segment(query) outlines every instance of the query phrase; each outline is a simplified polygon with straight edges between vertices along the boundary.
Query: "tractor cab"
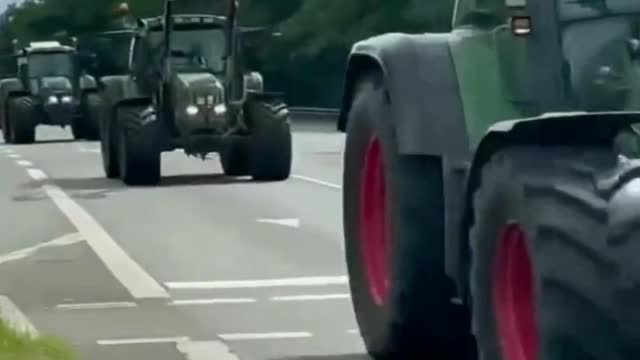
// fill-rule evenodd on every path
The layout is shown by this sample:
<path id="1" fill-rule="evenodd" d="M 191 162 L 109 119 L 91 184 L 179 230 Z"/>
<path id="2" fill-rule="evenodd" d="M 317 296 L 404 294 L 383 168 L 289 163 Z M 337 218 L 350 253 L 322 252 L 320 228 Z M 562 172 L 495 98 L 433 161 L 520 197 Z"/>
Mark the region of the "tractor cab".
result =
<path id="1" fill-rule="evenodd" d="M 47 98 L 49 103 L 67 102 L 72 103 L 72 80 L 74 76 L 74 63 L 75 49 L 71 47 L 62 45 L 55 41 L 47 41 L 43 42 L 31 42 L 28 47 L 18 51 L 18 69 L 19 77 L 32 94 Z"/>
<path id="2" fill-rule="evenodd" d="M 174 15 L 172 21 L 172 30 L 169 35 L 170 50 L 169 57 L 169 64 L 175 70 L 181 72 L 208 72 L 218 74 L 225 72 L 225 63 L 224 58 L 226 46 L 225 26 L 225 18 L 212 15 Z M 163 49 L 163 18 L 155 18 L 148 21 L 149 31 L 149 44 L 157 55 L 161 56 Z"/>
<path id="3" fill-rule="evenodd" d="M 470 35 L 474 37 L 485 36 L 487 41 L 494 43 L 499 67 L 498 74 L 504 91 L 511 102 L 518 110 L 514 118 L 540 115 L 549 112 L 572 111 L 616 111 L 640 109 L 640 2 L 633 0 L 605 0 L 594 2 L 582 2 L 570 0 L 459 0 L 455 8 L 453 21 L 454 33 L 469 34 L 470 29 L 485 30 L 482 35 Z"/>

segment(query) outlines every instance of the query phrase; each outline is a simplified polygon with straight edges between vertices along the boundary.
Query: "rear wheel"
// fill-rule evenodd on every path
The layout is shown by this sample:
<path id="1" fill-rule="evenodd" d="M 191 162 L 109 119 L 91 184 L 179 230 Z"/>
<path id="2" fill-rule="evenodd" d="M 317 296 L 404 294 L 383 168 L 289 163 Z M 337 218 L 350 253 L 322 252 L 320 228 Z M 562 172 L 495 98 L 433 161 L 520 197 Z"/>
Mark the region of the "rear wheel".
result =
<path id="1" fill-rule="evenodd" d="M 619 158 L 607 148 L 518 146 L 500 151 L 484 167 L 480 186 L 474 197 L 474 226 L 470 233 L 472 256 L 471 286 L 473 303 L 473 327 L 476 334 L 481 358 L 486 360 L 589 359 L 623 360 L 640 357 L 640 313 L 636 310 L 640 300 L 640 271 L 637 266 L 637 255 L 640 251 L 640 191 L 640 164 Z"/>
<path id="2" fill-rule="evenodd" d="M 105 111 L 96 114 L 98 118 L 99 128 L 101 134 L 100 136 L 101 154 L 104 172 L 107 178 L 118 178 L 120 174 L 120 170 L 118 160 L 118 147 L 117 112 L 116 115 L 116 119 L 113 119 L 111 109 L 105 109 Z"/>
<path id="3" fill-rule="evenodd" d="M 35 130 L 37 123 L 34 104 L 32 99 L 28 97 L 9 98 L 8 112 L 9 114 L 9 121 L 10 142 L 17 144 L 29 144 L 35 142 Z"/>
<path id="4" fill-rule="evenodd" d="M 343 203 L 345 248 L 354 308 L 362 336 L 369 352 L 377 358 L 416 358 L 465 359 L 473 354 L 473 340 L 469 333 L 468 315 L 462 306 L 453 304 L 454 286 L 444 273 L 444 211 L 441 160 L 435 157 L 399 155 L 392 129 L 389 107 L 381 77 L 377 74 L 370 74 L 358 82 L 349 118 L 345 150 Z"/>
<path id="5" fill-rule="evenodd" d="M 153 121 L 147 122 L 143 121 L 142 112 L 147 107 L 131 106 L 124 106 L 118 109 L 118 131 L 119 135 L 118 144 L 119 161 L 120 169 L 120 177 L 126 185 L 156 185 L 160 181 L 161 171 L 161 153 L 159 143 L 160 130 L 158 121 Z"/>
<path id="6" fill-rule="evenodd" d="M 102 100 L 99 94 L 92 92 L 84 95 L 83 103 L 85 107 L 84 111 L 85 117 L 85 139 L 92 141 L 99 140 L 100 136 L 99 119 L 98 115 L 102 108 Z"/>
<path id="7" fill-rule="evenodd" d="M 246 112 L 250 121 L 252 134 L 250 138 L 249 153 L 249 172 L 256 181 L 280 181 L 285 180 L 290 176 L 292 159 L 292 144 L 290 124 L 287 106 L 281 102 L 271 102 L 251 100 L 246 103 Z"/>

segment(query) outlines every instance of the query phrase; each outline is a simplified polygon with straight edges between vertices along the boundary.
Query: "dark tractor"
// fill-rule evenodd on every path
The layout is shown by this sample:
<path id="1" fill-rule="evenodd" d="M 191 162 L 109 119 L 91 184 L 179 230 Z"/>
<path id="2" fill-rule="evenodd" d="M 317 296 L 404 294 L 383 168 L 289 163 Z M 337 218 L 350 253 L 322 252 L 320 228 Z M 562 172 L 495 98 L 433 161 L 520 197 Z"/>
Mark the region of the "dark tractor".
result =
<path id="1" fill-rule="evenodd" d="M 575 1 L 571 0 L 457 0 L 452 32 L 439 34 L 384 34 L 354 44 L 348 62 L 343 105 L 337 128 L 346 133 L 343 197 L 345 249 L 355 313 L 368 351 L 377 358 L 412 359 L 476 359 L 492 360 L 591 359 L 640 359 L 640 176 L 636 123 L 640 122 L 640 2 L 636 0 Z"/>
<path id="2" fill-rule="evenodd" d="M 224 174 L 231 176 L 249 176 L 262 181 L 280 181 L 289 178 L 292 157 L 291 138 L 288 109 L 278 94 L 264 92 L 262 77 L 258 72 L 247 72 L 246 51 L 267 32 L 262 29 L 241 29 L 236 22 L 237 3 L 230 0 L 228 16 L 216 16 L 204 10 L 198 15 L 191 2 L 166 0 L 164 17 L 140 19 L 131 44 L 132 51 L 127 75 L 107 78 L 101 80 L 102 92 L 110 105 L 102 122 L 102 150 L 104 167 L 108 177 L 119 177 L 128 185 L 156 185 L 161 177 L 161 152 L 183 148 L 186 154 L 205 158 L 208 153 L 219 153 Z"/>
<path id="3" fill-rule="evenodd" d="M 131 39 L 135 33 L 131 30 L 123 29 L 82 35 L 78 37 L 78 56 L 79 62 L 78 69 L 80 109 L 85 120 L 84 125 L 80 130 L 85 137 L 90 140 L 98 140 L 100 136 L 100 117 L 105 105 L 101 86 L 103 79 L 128 75 L 128 63 L 130 52 Z"/>
<path id="4" fill-rule="evenodd" d="M 4 137 L 6 142 L 20 144 L 31 143 L 35 142 L 35 131 L 38 124 L 74 127 L 78 102 L 74 94 L 75 48 L 63 45 L 56 41 L 31 42 L 26 48 L 19 48 L 17 41 L 13 41 L 16 48 L 15 57 L 17 64 L 17 76 L 0 80 L 0 120 Z"/>

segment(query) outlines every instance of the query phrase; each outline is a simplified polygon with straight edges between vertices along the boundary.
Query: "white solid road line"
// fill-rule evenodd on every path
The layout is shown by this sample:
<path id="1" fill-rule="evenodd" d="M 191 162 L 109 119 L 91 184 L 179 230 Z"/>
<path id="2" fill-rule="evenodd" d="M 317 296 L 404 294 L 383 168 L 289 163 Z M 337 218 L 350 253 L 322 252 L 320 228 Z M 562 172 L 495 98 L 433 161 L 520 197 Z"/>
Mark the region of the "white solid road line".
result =
<path id="1" fill-rule="evenodd" d="M 36 337 L 40 335 L 37 330 L 30 321 L 10 299 L 5 296 L 0 296 L 0 318 L 10 327 L 19 332 L 24 333 L 32 337 Z"/>
<path id="2" fill-rule="evenodd" d="M 170 301 L 170 305 L 177 306 L 202 305 L 228 304 L 235 304 L 254 303 L 258 301 L 256 299 L 248 298 L 217 298 L 213 299 L 199 299 L 177 300 Z"/>
<path id="3" fill-rule="evenodd" d="M 94 310 L 109 309 L 128 308 L 132 308 L 137 307 L 137 304 L 132 302 L 107 302 L 103 303 L 99 303 L 67 304 L 60 304 L 56 306 L 56 309 L 61 310 Z"/>
<path id="4" fill-rule="evenodd" d="M 156 281 L 116 243 L 95 219 L 61 189 L 55 185 L 49 184 L 42 187 L 45 192 L 59 209 L 77 229 L 84 239 L 113 275 L 130 293 L 135 298 L 169 298 L 168 292 Z M 43 180 L 47 178 L 46 174 L 38 169 L 28 168 L 27 172 L 34 180 Z"/>
<path id="5" fill-rule="evenodd" d="M 222 339 L 226 341 L 251 340 L 265 340 L 288 339 L 311 338 L 314 334 L 307 332 L 271 332 L 267 333 L 239 333 L 219 334 L 218 336 Z"/>
<path id="6" fill-rule="evenodd" d="M 37 181 L 42 181 L 47 179 L 48 177 L 42 170 L 33 168 L 28 168 L 27 171 L 28 175 Z"/>
<path id="7" fill-rule="evenodd" d="M 32 162 L 25 160 L 17 160 L 16 163 L 21 166 L 25 167 L 32 166 L 33 164 Z"/>
<path id="8" fill-rule="evenodd" d="M 161 338 L 137 338 L 119 339 L 97 340 L 96 343 L 103 346 L 122 345 L 152 344 L 163 343 L 177 343 L 191 340 L 187 337 L 163 337 Z"/>
<path id="9" fill-rule="evenodd" d="M 236 360 L 240 359 L 236 355 L 232 353 L 228 346 L 219 341 L 192 341 L 188 340 L 186 341 L 179 341 L 176 345 L 177 350 L 185 356 L 186 360 Z"/>
<path id="10" fill-rule="evenodd" d="M 135 298 L 169 298 L 169 293 L 119 246 L 94 218 L 57 186 L 44 184 L 43 189 L 61 211 L 77 229 L 92 249 L 114 276 L 129 292 Z"/>
<path id="11" fill-rule="evenodd" d="M 43 243 L 30 247 L 18 250 L 5 254 L 0 255 L 0 264 L 8 262 L 22 259 L 32 255 L 35 252 L 41 249 L 51 247 L 66 246 L 75 244 L 84 241 L 83 237 L 78 233 L 72 233 L 60 237 L 48 242 Z"/>
<path id="12" fill-rule="evenodd" d="M 321 180 L 301 175 L 291 175 L 292 178 L 309 182 L 328 187 L 335 189 L 341 190 L 342 186 Z"/>
<path id="13" fill-rule="evenodd" d="M 343 285 L 348 283 L 348 276 L 322 276 L 320 277 L 311 277 L 289 278 L 274 279 L 252 280 L 218 281 L 182 282 L 166 282 L 165 285 L 170 289 L 226 289 L 249 288 L 282 287 L 295 287 L 318 286 Z"/>
<path id="14" fill-rule="evenodd" d="M 327 294 L 325 295 L 303 295 L 281 296 L 275 296 L 270 298 L 271 301 L 280 302 L 303 301 L 317 301 L 328 300 L 347 299 L 351 298 L 350 294 Z"/>

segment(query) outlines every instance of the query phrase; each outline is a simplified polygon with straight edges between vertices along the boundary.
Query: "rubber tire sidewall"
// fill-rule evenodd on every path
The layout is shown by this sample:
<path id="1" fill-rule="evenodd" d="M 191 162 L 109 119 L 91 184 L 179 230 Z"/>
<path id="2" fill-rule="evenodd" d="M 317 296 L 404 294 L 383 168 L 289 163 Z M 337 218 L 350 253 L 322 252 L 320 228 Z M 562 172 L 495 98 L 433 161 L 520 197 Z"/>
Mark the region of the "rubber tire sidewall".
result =
<path id="1" fill-rule="evenodd" d="M 100 134 L 101 154 L 103 165 L 103 169 L 107 178 L 113 179 L 117 179 L 120 175 L 118 147 L 118 139 L 119 133 L 117 128 L 118 120 L 117 122 L 118 110 L 114 112 L 109 109 L 104 109 L 107 111 L 102 111 L 98 113 L 98 119 L 100 126 Z"/>
<path id="2" fill-rule="evenodd" d="M 468 314 L 452 304 L 451 299 L 454 295 L 454 284 L 444 274 L 444 205 L 441 160 L 435 157 L 427 156 L 403 156 L 398 154 L 388 97 L 379 74 L 367 75 L 357 84 L 348 124 L 345 150 L 343 202 L 345 248 L 353 303 L 362 336 L 370 354 L 378 358 L 403 358 L 437 356 L 442 358 L 459 359 L 467 355 L 467 341 L 471 341 Z M 377 135 L 382 147 L 392 228 L 391 293 L 387 303 L 381 307 L 375 304 L 370 294 L 364 270 L 359 237 L 360 177 L 366 149 L 373 134 Z"/>
<path id="3" fill-rule="evenodd" d="M 245 112 L 249 117 L 251 132 L 249 150 L 249 171 L 254 180 L 261 181 L 284 181 L 290 176 L 292 164 L 292 138 L 287 106 L 280 102 L 267 102 L 256 100 L 250 100 L 246 102 Z"/>

